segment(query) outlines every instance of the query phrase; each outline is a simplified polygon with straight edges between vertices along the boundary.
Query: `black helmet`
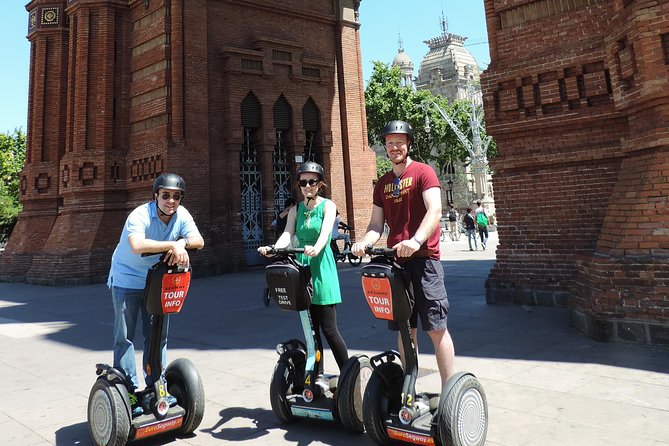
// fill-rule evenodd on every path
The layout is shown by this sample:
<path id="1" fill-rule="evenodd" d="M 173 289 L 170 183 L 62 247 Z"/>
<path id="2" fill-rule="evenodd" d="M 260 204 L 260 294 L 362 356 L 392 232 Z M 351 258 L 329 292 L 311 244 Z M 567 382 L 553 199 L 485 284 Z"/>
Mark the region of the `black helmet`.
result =
<path id="1" fill-rule="evenodd" d="M 159 189 L 178 190 L 185 194 L 185 182 L 182 177 L 176 174 L 172 173 L 165 173 L 156 178 L 154 182 L 153 189 L 153 194 L 157 193 Z"/>
<path id="2" fill-rule="evenodd" d="M 311 161 L 309 161 L 304 163 L 299 167 L 297 172 L 298 176 L 303 173 L 314 173 L 318 175 L 321 180 L 323 179 L 324 175 L 324 171 L 321 165 Z"/>
<path id="3" fill-rule="evenodd" d="M 414 132 L 410 124 L 404 121 L 394 120 L 387 123 L 384 127 L 381 132 L 381 140 L 384 145 L 385 143 L 385 139 L 387 135 L 392 134 L 404 134 L 408 136 L 409 142 L 409 148 L 414 141 Z"/>

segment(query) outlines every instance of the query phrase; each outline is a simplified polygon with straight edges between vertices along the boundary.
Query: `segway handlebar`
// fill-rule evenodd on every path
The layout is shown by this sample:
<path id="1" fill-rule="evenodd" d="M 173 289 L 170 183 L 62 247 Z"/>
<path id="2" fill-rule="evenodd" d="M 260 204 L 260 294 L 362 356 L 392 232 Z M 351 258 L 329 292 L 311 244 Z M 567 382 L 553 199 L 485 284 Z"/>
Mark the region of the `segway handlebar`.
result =
<path id="1" fill-rule="evenodd" d="M 372 256 L 377 256 L 394 257 L 396 253 L 395 249 L 389 248 L 379 247 L 375 247 L 370 244 L 365 247 L 365 254 Z"/>
<path id="2" fill-rule="evenodd" d="M 141 257 L 146 257 L 150 256 L 159 255 L 163 256 L 167 254 L 168 251 L 160 251 L 156 252 L 145 252 L 141 254 Z M 189 255 L 197 251 L 193 249 L 188 249 L 186 250 L 189 254 Z M 162 256 L 161 259 L 162 261 Z"/>
<path id="3" fill-rule="evenodd" d="M 271 248 L 267 251 L 267 255 L 282 255 L 289 254 L 304 253 L 304 248 L 297 248 L 291 247 L 281 248 L 269 247 Z"/>

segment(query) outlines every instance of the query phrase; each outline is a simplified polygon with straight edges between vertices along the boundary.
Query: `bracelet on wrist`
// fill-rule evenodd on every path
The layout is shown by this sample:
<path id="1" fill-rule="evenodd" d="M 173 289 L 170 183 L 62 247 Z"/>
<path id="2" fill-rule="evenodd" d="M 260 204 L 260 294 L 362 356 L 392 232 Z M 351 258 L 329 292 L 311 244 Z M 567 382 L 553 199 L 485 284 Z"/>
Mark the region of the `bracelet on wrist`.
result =
<path id="1" fill-rule="evenodd" d="M 411 239 L 420 245 L 422 245 L 424 242 L 420 240 L 415 236 Z"/>

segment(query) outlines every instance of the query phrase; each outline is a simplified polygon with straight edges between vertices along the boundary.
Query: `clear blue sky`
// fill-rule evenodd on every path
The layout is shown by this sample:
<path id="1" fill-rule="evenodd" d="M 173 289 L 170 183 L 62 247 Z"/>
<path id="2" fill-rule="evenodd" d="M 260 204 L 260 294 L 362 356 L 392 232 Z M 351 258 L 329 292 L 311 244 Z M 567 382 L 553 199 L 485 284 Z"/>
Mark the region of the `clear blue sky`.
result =
<path id="1" fill-rule="evenodd" d="M 363 0 L 360 8 L 362 56 L 363 60 L 363 76 L 366 81 L 371 73 L 373 60 L 391 63 L 397 53 L 398 43 L 400 36 L 406 53 L 412 58 L 417 75 L 419 65 L 428 48 L 423 41 L 439 35 L 442 10 L 448 21 L 448 30 L 453 33 L 468 37 L 465 45 L 483 69 L 490 63 L 483 0 L 421 0 L 417 1 L 401 0 Z M 28 16 L 24 6 L 28 0 L 4 0 L 0 22 L 0 59 L 5 67 L 0 71 L 0 132 L 12 132 L 16 127 L 26 131 L 30 44 L 26 39 Z"/>

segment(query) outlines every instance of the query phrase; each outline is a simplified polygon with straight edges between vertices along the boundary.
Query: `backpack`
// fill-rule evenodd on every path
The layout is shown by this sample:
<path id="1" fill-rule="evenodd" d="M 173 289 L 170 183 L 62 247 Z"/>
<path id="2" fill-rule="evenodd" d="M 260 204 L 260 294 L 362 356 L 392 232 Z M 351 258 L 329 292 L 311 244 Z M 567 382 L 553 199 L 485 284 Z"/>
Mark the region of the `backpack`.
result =
<path id="1" fill-rule="evenodd" d="M 451 221 L 455 221 L 457 217 L 457 211 L 454 209 L 450 209 L 448 212 L 448 216 Z"/>
<path id="2" fill-rule="evenodd" d="M 487 227 L 488 225 L 488 219 L 484 212 L 482 212 L 478 214 L 476 218 L 476 222 L 479 227 Z"/>

